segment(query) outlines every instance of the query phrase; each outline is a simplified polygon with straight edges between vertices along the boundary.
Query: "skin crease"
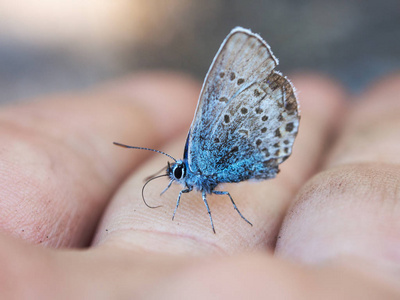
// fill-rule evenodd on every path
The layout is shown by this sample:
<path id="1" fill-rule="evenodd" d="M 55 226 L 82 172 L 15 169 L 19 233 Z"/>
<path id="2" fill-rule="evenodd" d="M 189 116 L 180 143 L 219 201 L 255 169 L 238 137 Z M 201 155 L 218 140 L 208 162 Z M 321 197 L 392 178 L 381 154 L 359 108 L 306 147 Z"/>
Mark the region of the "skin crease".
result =
<path id="1" fill-rule="evenodd" d="M 112 141 L 160 149 L 179 159 L 183 152 L 184 140 L 192 118 L 200 88 L 199 84 L 184 75 L 166 72 L 145 72 L 81 93 L 50 96 L 30 103 L 2 107 L 0 111 L 0 183 L 0 294 L 7 299 L 38 298 L 42 299 L 67 298 L 104 299 L 144 298 L 151 299 L 233 299 L 237 298 L 298 299 L 399 299 L 400 232 L 399 203 L 400 170 L 398 164 L 400 133 L 400 76 L 395 74 L 382 79 L 351 101 L 346 101 L 350 96 L 338 83 L 318 74 L 299 73 L 290 77 L 298 90 L 302 117 L 292 156 L 283 164 L 277 178 L 272 180 L 225 185 L 218 189 L 229 191 L 241 211 L 255 226 L 251 227 L 234 211 L 228 197 L 211 196 L 209 202 L 217 234 L 213 234 L 200 194 L 195 192 L 183 196 L 174 222 L 171 218 L 180 186 L 174 185 L 162 197 L 158 196 L 169 181 L 161 179 L 152 182 L 144 192 L 149 205 L 164 205 L 156 209 L 149 209 L 142 202 L 140 192 L 144 179 L 166 165 L 167 158 L 150 152 L 113 147 Z"/>

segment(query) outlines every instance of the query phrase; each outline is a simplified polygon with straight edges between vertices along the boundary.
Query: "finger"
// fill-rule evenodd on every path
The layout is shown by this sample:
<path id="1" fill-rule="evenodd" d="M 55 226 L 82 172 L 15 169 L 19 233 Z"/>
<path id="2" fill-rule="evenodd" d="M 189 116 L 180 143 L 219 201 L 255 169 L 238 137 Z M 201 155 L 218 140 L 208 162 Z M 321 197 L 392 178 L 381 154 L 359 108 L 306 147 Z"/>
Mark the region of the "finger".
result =
<path id="1" fill-rule="evenodd" d="M 340 264 L 329 264 L 322 266 L 312 266 L 298 265 L 264 254 L 254 253 L 250 255 L 243 255 L 217 259 L 213 258 L 192 264 L 189 268 L 181 269 L 175 274 L 169 276 L 159 283 L 156 288 L 151 289 L 146 295 L 152 299 L 173 299 L 177 294 L 183 299 L 306 299 L 396 299 L 400 296 L 400 289 L 396 280 L 387 276 L 380 274 L 376 269 L 370 268 L 363 261 L 361 265 L 353 260 L 344 261 Z"/>
<path id="2" fill-rule="evenodd" d="M 54 250 L 31 246 L 7 237 L 0 236 L 0 259 L 2 267 L 0 271 L 0 289 L 5 299 L 53 299 L 61 297 L 67 299 L 96 299 L 100 298 L 121 299 L 178 299 L 258 299 L 399 299 L 400 291 L 397 281 L 381 274 L 364 263 L 359 264 L 353 260 L 344 261 L 340 264 L 326 264 L 318 267 L 299 265 L 265 254 L 255 253 L 237 256 L 222 257 L 194 257 L 145 253 L 121 247 L 104 247 L 93 248 L 86 251 L 66 250 Z"/>
<path id="3" fill-rule="evenodd" d="M 337 144 L 327 165 L 327 170 L 313 178 L 302 190 L 284 222 L 277 249 L 280 254 L 304 261 L 316 262 L 339 257 L 343 255 L 352 255 L 365 258 L 398 274 L 400 263 L 400 215 L 399 202 L 400 170 L 398 166 L 400 145 L 400 76 L 384 79 L 357 98 L 345 124 L 343 133 Z"/>
<path id="4" fill-rule="evenodd" d="M 0 131 L 1 146 L 0 155 L 0 223 L 1 230 L 34 242 L 55 246 L 78 246 L 87 244 L 92 237 L 95 226 L 110 196 L 123 178 L 149 154 L 140 151 L 135 155 L 122 155 L 123 150 L 112 145 L 113 141 L 156 147 L 175 134 L 190 122 L 190 116 L 181 113 L 180 109 L 194 109 L 199 86 L 187 78 L 169 73 L 142 73 L 127 79 L 123 82 L 113 84 L 83 93 L 55 96 L 29 103 L 5 107 L 0 112 L 0 120 L 2 124 Z M 170 105 L 160 106 L 159 102 L 166 103 L 175 103 L 176 107 Z"/>
<path id="5" fill-rule="evenodd" d="M 160 198 L 160 192 L 169 184 L 166 178 L 153 181 L 146 187 L 145 194 L 146 202 L 152 206 L 162 205 L 162 208 L 150 209 L 145 206 L 141 198 L 143 179 L 166 164 L 167 158 L 160 155 L 154 155 L 154 159 L 132 176 L 119 191 L 108 208 L 96 237 L 95 244 L 111 241 L 122 241 L 133 244 L 133 246 L 153 250 L 177 253 L 184 252 L 196 253 L 213 252 L 234 252 L 246 249 L 268 248 L 274 245 L 276 235 L 287 206 L 298 188 L 318 167 L 324 148 L 329 141 L 333 124 L 339 119 L 342 110 L 343 90 L 333 82 L 315 75 L 300 75 L 294 79 L 294 84 L 300 92 L 300 99 L 302 110 L 302 117 L 299 135 L 295 144 L 292 157 L 282 165 L 282 170 L 277 179 L 255 183 L 247 182 L 236 184 L 227 184 L 217 189 L 229 192 L 242 214 L 253 223 L 253 227 L 241 219 L 227 195 L 207 195 L 217 234 L 213 234 L 207 212 L 200 193 L 194 191 L 183 194 L 174 221 L 171 221 L 179 193 L 184 187 L 175 184 Z M 184 140 L 183 136 L 164 150 L 174 156 L 183 152 Z"/>

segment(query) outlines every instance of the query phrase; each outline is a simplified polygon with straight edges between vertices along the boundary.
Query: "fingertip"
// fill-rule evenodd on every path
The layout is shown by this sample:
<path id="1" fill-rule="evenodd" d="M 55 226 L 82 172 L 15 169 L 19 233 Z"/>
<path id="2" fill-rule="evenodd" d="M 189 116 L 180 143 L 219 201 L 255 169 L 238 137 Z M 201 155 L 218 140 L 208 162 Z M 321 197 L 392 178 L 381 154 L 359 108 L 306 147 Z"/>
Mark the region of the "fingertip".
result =
<path id="1" fill-rule="evenodd" d="M 296 88 L 300 105 L 301 114 L 305 113 L 306 114 L 311 113 L 322 118 L 331 118 L 344 113 L 345 104 L 349 95 L 345 87 L 336 80 L 324 74 L 312 72 L 306 72 L 302 73 L 294 73 L 290 78 Z"/>
<path id="2" fill-rule="evenodd" d="M 155 129 L 160 133 L 160 137 L 169 136 L 186 127 L 188 127 L 193 116 L 200 90 L 200 85 L 198 81 L 186 74 L 161 70 L 159 71 L 143 71 L 109 84 L 101 90 L 122 97 L 128 98 L 126 99 L 140 105 L 148 115 Z"/>
<path id="3" fill-rule="evenodd" d="M 383 115 L 392 114 L 397 110 L 400 109 L 400 72 L 385 75 L 376 81 L 362 93 L 356 97 L 356 104 L 353 108 L 352 112 L 354 115 L 353 119 L 357 120 L 356 122 L 364 123 L 365 122 L 375 121 L 382 118 Z"/>
<path id="4" fill-rule="evenodd" d="M 376 162 L 392 164 L 398 162 L 399 143 L 397 142 L 399 139 L 400 91 L 400 72 L 385 76 L 378 80 L 370 87 L 360 94 L 355 96 L 346 119 L 343 123 L 343 129 L 327 161 L 329 166 L 350 163 L 355 163 Z"/>
<path id="5" fill-rule="evenodd" d="M 381 98 L 387 101 L 391 101 L 395 100 L 396 103 L 400 103 L 398 99 L 400 92 L 400 71 L 394 73 L 388 74 L 382 77 L 377 79 L 370 87 L 365 90 L 365 93 L 368 94 L 370 99 Z"/>

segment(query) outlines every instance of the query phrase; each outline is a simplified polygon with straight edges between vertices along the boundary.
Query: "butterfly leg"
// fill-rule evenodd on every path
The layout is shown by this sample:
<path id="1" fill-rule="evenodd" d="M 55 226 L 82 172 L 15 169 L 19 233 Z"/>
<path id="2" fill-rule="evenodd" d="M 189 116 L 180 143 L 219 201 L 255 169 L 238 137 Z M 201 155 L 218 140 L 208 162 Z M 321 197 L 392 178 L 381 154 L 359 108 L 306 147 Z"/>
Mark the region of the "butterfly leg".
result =
<path id="1" fill-rule="evenodd" d="M 188 189 L 181 190 L 178 196 L 177 202 L 172 218 L 173 221 L 174 219 L 174 217 L 179 205 L 180 201 L 180 200 L 182 193 L 187 193 L 193 190 L 191 189 L 193 188 L 186 188 Z"/>
<path id="2" fill-rule="evenodd" d="M 241 213 L 237 207 L 234 201 L 229 192 L 225 191 L 213 191 L 214 194 L 219 195 L 228 195 L 233 205 L 235 210 L 236 210 L 243 220 L 244 220 L 249 224 L 252 226 L 254 225 L 246 219 Z"/>
<path id="3" fill-rule="evenodd" d="M 171 185 L 174 180 L 170 180 L 169 184 L 168 185 L 160 194 L 161 197 L 168 189 L 169 189 Z"/>
<path id="4" fill-rule="evenodd" d="M 213 232 L 214 232 L 214 234 L 216 233 L 214 228 L 213 219 L 212 221 L 211 211 L 210 211 L 208 203 L 206 199 L 206 192 L 203 191 L 202 193 L 202 197 L 207 209 L 207 211 L 209 215 L 210 220 Z"/>

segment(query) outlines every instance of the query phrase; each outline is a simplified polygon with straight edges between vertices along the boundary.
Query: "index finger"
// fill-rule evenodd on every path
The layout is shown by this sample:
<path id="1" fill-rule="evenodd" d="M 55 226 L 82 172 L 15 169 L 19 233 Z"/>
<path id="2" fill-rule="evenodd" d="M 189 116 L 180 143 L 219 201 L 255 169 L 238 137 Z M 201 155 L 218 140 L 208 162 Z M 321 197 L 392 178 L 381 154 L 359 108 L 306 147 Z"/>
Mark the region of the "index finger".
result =
<path id="1" fill-rule="evenodd" d="M 160 198 L 160 193 L 167 185 L 169 181 L 160 179 L 152 182 L 145 192 L 146 201 L 153 206 L 164 205 L 157 209 L 149 209 L 143 203 L 140 192 L 143 186 L 143 179 L 166 164 L 167 158 L 158 154 L 127 181 L 118 192 L 107 210 L 97 235 L 95 244 L 112 241 L 123 241 L 138 247 L 154 251 L 202 253 L 220 251 L 235 252 L 245 249 L 272 248 L 283 217 L 287 207 L 300 185 L 317 169 L 321 159 L 324 155 L 324 148 L 330 140 L 330 135 L 342 112 L 342 102 L 345 94 L 339 86 L 331 81 L 315 75 L 303 75 L 295 78 L 294 84 L 300 92 L 300 99 L 302 110 L 302 117 L 298 139 L 295 143 L 293 154 L 282 166 L 282 170 L 276 179 L 259 182 L 243 182 L 236 184 L 227 184 L 217 189 L 224 191 L 229 191 L 242 214 L 253 223 L 253 227 L 243 221 L 233 208 L 230 199 L 225 195 L 207 195 L 217 234 L 213 234 L 201 194 L 195 191 L 183 194 L 181 202 L 173 222 L 171 218 L 175 209 L 178 195 L 184 188 L 175 184 Z M 178 155 L 183 152 L 185 135 L 162 150 L 173 155 Z"/>

